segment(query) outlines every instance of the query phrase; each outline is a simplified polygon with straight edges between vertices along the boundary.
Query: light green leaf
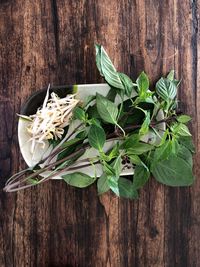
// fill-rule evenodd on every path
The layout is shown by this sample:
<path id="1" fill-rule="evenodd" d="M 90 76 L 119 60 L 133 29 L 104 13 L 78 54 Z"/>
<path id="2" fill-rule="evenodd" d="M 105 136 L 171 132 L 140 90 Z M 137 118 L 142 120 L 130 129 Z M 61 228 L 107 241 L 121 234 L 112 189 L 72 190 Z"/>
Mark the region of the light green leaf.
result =
<path id="1" fill-rule="evenodd" d="M 108 181 L 107 175 L 103 173 L 98 179 L 97 184 L 98 193 L 99 195 L 104 193 L 108 191 L 109 191 L 110 187 Z"/>
<path id="2" fill-rule="evenodd" d="M 177 117 L 177 121 L 181 123 L 186 123 L 190 121 L 191 119 L 191 117 L 187 115 L 181 115 Z"/>
<path id="3" fill-rule="evenodd" d="M 88 133 L 88 140 L 90 145 L 96 149 L 100 151 L 102 151 L 102 149 L 105 143 L 106 137 L 105 133 L 103 129 L 104 128 L 95 125 L 91 125 L 90 129 Z"/>
<path id="4" fill-rule="evenodd" d="M 108 181 L 110 189 L 118 196 L 119 196 L 119 191 L 118 182 L 118 178 L 117 180 L 115 176 L 108 176 Z"/>
<path id="5" fill-rule="evenodd" d="M 122 159 L 120 154 L 112 163 L 111 165 L 113 168 L 115 172 L 116 176 L 117 179 L 119 176 L 120 176 L 122 168 Z"/>
<path id="6" fill-rule="evenodd" d="M 148 76 L 144 73 L 146 72 L 142 72 L 137 79 L 136 82 L 138 86 L 139 95 L 142 96 L 144 96 L 149 88 L 149 81 Z"/>
<path id="7" fill-rule="evenodd" d="M 188 149 L 184 146 L 183 145 L 179 145 L 178 150 L 178 157 L 182 158 L 183 159 L 192 167 L 193 165 L 192 154 L 189 149 Z"/>
<path id="8" fill-rule="evenodd" d="M 77 143 L 82 139 L 79 138 L 74 138 L 70 140 L 65 142 L 61 145 L 61 148 L 66 148 Z"/>
<path id="9" fill-rule="evenodd" d="M 119 181 L 118 179 L 119 196 L 122 197 L 133 199 L 139 198 L 138 197 L 138 193 L 137 191 L 133 186 L 132 182 L 130 180 L 120 177 Z"/>
<path id="10" fill-rule="evenodd" d="M 175 71 L 173 70 L 171 70 L 167 76 L 167 80 L 168 79 L 171 81 L 175 80 L 174 79 Z"/>
<path id="11" fill-rule="evenodd" d="M 125 90 L 125 94 L 130 97 L 133 90 L 133 86 L 134 88 L 132 80 L 125 74 L 123 73 L 119 73 L 118 71 L 119 78 L 120 76 L 121 81 L 124 86 Z"/>
<path id="12" fill-rule="evenodd" d="M 149 129 L 149 126 L 151 121 L 150 116 L 150 112 L 146 112 L 145 120 L 143 122 L 139 131 L 139 135 L 142 136 L 148 133 Z"/>
<path id="13" fill-rule="evenodd" d="M 139 189 L 143 187 L 149 179 L 150 175 L 149 169 L 148 169 L 146 165 L 137 165 L 134 172 L 133 183 L 133 185 L 135 189 Z"/>
<path id="14" fill-rule="evenodd" d="M 81 108 L 79 107 L 75 107 L 73 111 L 74 118 L 82 121 L 86 121 L 86 115 L 85 111 Z"/>
<path id="15" fill-rule="evenodd" d="M 119 75 L 114 66 L 108 55 L 104 49 L 103 46 L 99 45 L 95 45 L 96 51 L 96 63 L 97 67 L 99 70 L 101 75 L 104 76 L 105 80 L 112 86 L 119 89 L 124 89 L 124 87 L 119 76 Z"/>
<path id="16" fill-rule="evenodd" d="M 177 88 L 175 84 L 171 81 L 167 79 L 163 78 L 161 78 L 156 84 L 156 91 L 159 96 L 164 100 L 166 101 L 173 100 L 176 96 L 177 92 Z"/>
<path id="17" fill-rule="evenodd" d="M 96 179 L 89 176 L 83 173 L 79 172 L 75 172 L 75 173 L 68 174 L 66 175 L 62 175 L 62 179 L 67 183 L 72 186 L 79 187 L 79 188 L 83 188 L 88 186 L 95 182 Z"/>
<path id="18" fill-rule="evenodd" d="M 139 140 L 139 135 L 137 134 L 133 134 L 128 137 L 127 138 L 121 145 L 121 148 L 126 149 L 130 148 L 135 145 L 138 144 Z"/>
<path id="19" fill-rule="evenodd" d="M 170 186 L 187 186 L 191 185 L 194 181 L 194 177 L 193 176 L 191 167 L 186 161 L 179 157 L 172 155 L 166 160 L 160 161 L 153 165 L 151 171 L 156 180 L 161 183 Z"/>
<path id="20" fill-rule="evenodd" d="M 140 165 L 142 161 L 141 160 L 138 155 L 130 155 L 128 156 L 131 162 L 132 163 L 136 165 Z"/>
<path id="21" fill-rule="evenodd" d="M 173 133 L 177 134 L 181 136 L 191 136 L 191 134 L 188 128 L 185 124 L 181 123 L 176 123 L 178 124 L 174 124 L 172 128 Z"/>
<path id="22" fill-rule="evenodd" d="M 195 153 L 195 147 L 193 143 L 192 137 L 190 136 L 180 136 L 178 139 L 179 143 L 186 147 L 187 148 L 192 152 L 190 153 Z"/>
<path id="23" fill-rule="evenodd" d="M 127 149 L 127 154 L 130 155 L 140 155 L 153 149 L 154 147 L 155 146 L 145 143 L 139 142 L 135 144 L 131 147 Z"/>
<path id="24" fill-rule="evenodd" d="M 97 109 L 99 114 L 104 121 L 113 124 L 117 124 L 117 120 L 118 110 L 117 106 L 112 102 L 107 99 L 103 96 L 97 93 L 96 97 Z"/>

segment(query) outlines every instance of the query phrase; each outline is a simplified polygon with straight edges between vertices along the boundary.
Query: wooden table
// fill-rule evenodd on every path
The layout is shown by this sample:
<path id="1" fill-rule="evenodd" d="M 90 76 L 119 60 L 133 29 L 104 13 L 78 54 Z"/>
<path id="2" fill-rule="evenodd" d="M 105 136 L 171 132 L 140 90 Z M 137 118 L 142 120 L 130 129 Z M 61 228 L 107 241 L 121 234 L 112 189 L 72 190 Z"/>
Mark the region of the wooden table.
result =
<path id="1" fill-rule="evenodd" d="M 134 79 L 144 69 L 149 75 L 152 83 L 161 75 L 166 73 L 171 69 L 175 69 L 178 78 L 182 78 L 182 84 L 179 90 L 179 97 L 185 104 L 183 109 L 193 117 L 191 128 L 196 146 L 195 168 L 196 182 L 191 188 L 170 188 L 162 186 L 152 179 L 142 191 L 138 202 L 118 199 L 110 193 L 98 198 L 95 186 L 82 190 L 75 189 L 66 185 L 63 181 L 52 181 L 32 189 L 12 194 L 0 192 L 0 267 L 46 266 L 53 267 L 75 266 L 86 267 L 102 267 L 106 266 L 119 267 L 165 267 L 200 267 L 200 128 L 199 124 L 200 116 L 200 66 L 199 55 L 200 47 L 198 29 L 200 1 L 156 0 L 138 0 L 132 1 L 108 0 L 53 0 L 49 1 L 35 0 L 1 0 L 0 5 L 0 153 L 0 182 L 2 187 L 9 176 L 25 166 L 19 151 L 17 136 L 17 113 L 28 95 L 50 83 L 56 85 L 82 83 L 94 83 L 102 81 L 95 66 L 94 42 L 101 43 L 109 53 L 119 71 L 125 72 Z"/>

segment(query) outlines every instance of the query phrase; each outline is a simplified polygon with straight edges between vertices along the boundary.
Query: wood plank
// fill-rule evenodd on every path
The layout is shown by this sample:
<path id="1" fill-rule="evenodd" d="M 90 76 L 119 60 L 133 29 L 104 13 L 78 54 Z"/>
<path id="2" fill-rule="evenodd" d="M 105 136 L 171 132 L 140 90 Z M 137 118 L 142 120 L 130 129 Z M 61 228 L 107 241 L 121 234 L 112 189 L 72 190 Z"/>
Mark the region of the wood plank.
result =
<path id="1" fill-rule="evenodd" d="M 199 17 L 199 0 L 187 1 L 171 0 L 167 1 L 155 0 L 113 1 L 97 0 L 79 1 L 59 0 L 43 1 L 39 0 L 21 1 L 3 0 L 0 4 L 0 149 L 0 181 L 2 188 L 8 176 L 25 166 L 19 152 L 17 137 L 17 119 L 16 115 L 25 99 L 30 93 L 51 83 L 58 84 L 90 83 L 102 81 L 95 66 L 94 42 L 103 44 L 119 70 L 128 74 L 135 78 L 143 69 L 149 74 L 153 85 L 157 77 L 175 68 L 178 78 L 182 78 L 182 84 L 178 95 L 185 104 L 183 109 L 194 117 L 191 126 L 197 151 L 195 158 L 195 174 L 199 179 L 199 160 L 200 156 L 199 129 L 200 109 L 198 105 L 200 98 L 198 81 L 200 76 L 198 23 Z M 199 227 L 200 201 L 200 183 L 198 178 L 192 188 L 168 188 L 160 185 L 152 179 L 141 192 L 140 199 L 136 201 L 120 200 L 110 193 L 98 198 L 95 185 L 83 191 L 69 187 L 61 181 L 52 181 L 38 187 L 14 194 L 6 194 L 0 191 L 0 267 L 44 266 L 102 266 L 121 267 L 132 266 L 139 267 L 146 266 L 155 267 L 180 266 L 197 267 L 200 263 L 200 231 Z"/>

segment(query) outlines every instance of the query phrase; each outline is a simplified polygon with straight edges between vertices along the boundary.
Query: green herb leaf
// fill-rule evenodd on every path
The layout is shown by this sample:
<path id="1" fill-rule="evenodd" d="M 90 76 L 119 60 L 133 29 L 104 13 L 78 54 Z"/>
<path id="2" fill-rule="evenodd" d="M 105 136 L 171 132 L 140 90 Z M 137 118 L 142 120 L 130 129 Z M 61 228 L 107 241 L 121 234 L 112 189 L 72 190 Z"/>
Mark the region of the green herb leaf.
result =
<path id="1" fill-rule="evenodd" d="M 150 116 L 150 112 L 146 112 L 145 120 L 143 122 L 139 131 L 139 135 L 142 136 L 148 133 L 149 129 L 149 126 L 151 121 Z"/>
<path id="2" fill-rule="evenodd" d="M 111 165 L 113 168 L 115 172 L 116 177 L 118 178 L 120 176 L 122 168 L 122 164 L 121 153 L 113 162 Z"/>
<path id="3" fill-rule="evenodd" d="M 195 153 L 195 147 L 193 143 L 192 137 L 188 136 L 180 136 L 178 140 L 180 141 L 178 142 L 187 148 L 192 152 L 190 153 Z"/>
<path id="4" fill-rule="evenodd" d="M 191 169 L 193 165 L 192 154 L 189 149 L 188 149 L 184 146 L 183 145 L 179 145 L 178 150 L 178 157 L 179 157 L 185 160 L 191 167 Z"/>
<path id="5" fill-rule="evenodd" d="M 133 185 L 135 189 L 139 189 L 143 187 L 146 183 L 148 180 L 150 176 L 150 174 L 149 170 L 146 165 L 137 165 L 134 172 L 133 183 Z"/>
<path id="6" fill-rule="evenodd" d="M 114 176 L 108 176 L 108 181 L 110 189 L 118 196 L 121 194 L 119 194 L 118 179 Z"/>
<path id="7" fill-rule="evenodd" d="M 153 165 L 151 171 L 156 180 L 161 183 L 170 186 L 187 186 L 191 185 L 194 181 L 194 179 L 190 165 L 187 162 L 181 158 L 173 155 L 172 155 L 166 160 L 160 161 Z"/>
<path id="8" fill-rule="evenodd" d="M 152 145 L 140 142 L 138 142 L 128 149 L 127 150 L 127 154 L 130 155 L 140 155 L 153 149 L 155 147 Z"/>
<path id="9" fill-rule="evenodd" d="M 181 123 L 186 123 L 190 121 L 191 119 L 191 117 L 187 115 L 181 115 L 177 117 L 177 121 Z"/>
<path id="10" fill-rule="evenodd" d="M 136 189 L 134 187 L 131 181 L 125 178 L 120 177 L 119 181 L 118 179 L 118 184 L 119 196 L 132 199 L 137 199 L 138 197 L 138 193 Z"/>
<path id="11" fill-rule="evenodd" d="M 117 124 L 117 121 L 118 109 L 115 104 L 107 99 L 103 96 L 97 93 L 96 97 L 97 109 L 100 116 L 104 121 L 113 124 Z"/>
<path id="12" fill-rule="evenodd" d="M 104 172 L 98 179 L 97 184 L 98 194 L 100 195 L 108 191 L 109 191 L 110 188 L 107 176 Z"/>
<path id="13" fill-rule="evenodd" d="M 88 133 L 88 140 L 90 145 L 96 149 L 100 151 L 102 151 L 102 149 L 105 143 L 106 137 L 105 133 L 102 127 L 100 127 L 96 125 L 91 125 L 90 129 Z"/>
<path id="14" fill-rule="evenodd" d="M 191 136 L 191 134 L 188 128 L 185 124 L 181 123 L 177 123 L 175 124 L 174 124 L 172 128 L 171 128 L 173 132 L 173 133 L 177 134 L 181 136 Z"/>
<path id="15" fill-rule="evenodd" d="M 133 90 L 133 86 L 134 88 L 132 80 L 125 74 L 123 73 L 119 73 L 118 71 L 119 78 L 120 76 L 121 81 L 124 86 L 125 90 L 125 94 L 130 97 Z"/>
<path id="16" fill-rule="evenodd" d="M 167 76 L 167 80 L 168 79 L 171 81 L 175 80 L 174 79 L 175 71 L 173 70 L 171 70 Z"/>
<path id="17" fill-rule="evenodd" d="M 149 81 L 148 76 L 144 73 L 146 72 L 142 72 L 139 76 L 137 80 L 136 81 L 136 82 L 138 86 L 139 94 L 140 96 L 144 96 L 149 88 Z"/>
<path id="18" fill-rule="evenodd" d="M 162 99 L 166 101 L 173 100 L 176 96 L 177 92 L 177 88 L 175 84 L 171 81 L 169 79 L 161 78 L 156 84 L 156 91 L 157 93 Z"/>
<path id="19" fill-rule="evenodd" d="M 74 172 L 76 173 L 73 173 L 65 175 L 62 176 L 63 180 L 70 185 L 76 187 L 83 188 L 88 186 L 95 182 L 96 178 L 91 177 L 83 173 L 79 172 Z"/>
<path id="20" fill-rule="evenodd" d="M 101 75 L 104 76 L 105 80 L 112 86 L 119 89 L 124 89 L 124 87 L 119 76 L 119 75 L 114 66 L 108 55 L 104 49 L 103 46 L 99 45 L 95 45 L 96 51 L 96 63 L 97 67 L 99 70 Z"/>
<path id="21" fill-rule="evenodd" d="M 73 111 L 74 118 L 82 121 L 86 121 L 86 115 L 85 111 L 81 108 L 79 107 L 75 107 Z"/>

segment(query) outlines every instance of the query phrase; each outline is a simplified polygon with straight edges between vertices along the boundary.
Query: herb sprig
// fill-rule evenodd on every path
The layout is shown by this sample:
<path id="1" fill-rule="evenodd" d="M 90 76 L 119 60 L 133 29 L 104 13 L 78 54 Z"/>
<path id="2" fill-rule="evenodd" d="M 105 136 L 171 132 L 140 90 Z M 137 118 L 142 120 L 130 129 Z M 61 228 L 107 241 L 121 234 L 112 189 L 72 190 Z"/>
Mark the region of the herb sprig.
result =
<path id="1" fill-rule="evenodd" d="M 102 45 L 95 45 L 96 51 L 96 63 L 98 70 L 110 87 L 107 97 L 97 93 L 96 96 L 91 96 L 84 102 L 74 107 L 72 121 L 76 121 L 78 125 L 70 135 L 66 135 L 62 141 L 53 149 L 50 155 L 34 166 L 16 174 L 7 181 L 5 191 L 11 192 L 37 185 L 46 181 L 58 175 L 62 177 L 65 182 L 72 186 L 84 188 L 96 182 L 99 195 L 111 190 L 118 196 L 133 199 L 138 198 L 138 190 L 142 188 L 152 176 L 160 183 L 170 186 L 190 186 L 195 181 L 192 171 L 193 163 L 192 156 L 195 151 L 191 134 L 187 126 L 192 117 L 176 111 L 178 107 L 177 93 L 180 82 L 175 79 L 173 70 L 165 77 L 161 77 L 157 82 L 154 89 L 150 91 L 150 82 L 146 73 L 142 72 L 135 81 L 126 75 L 117 71 Z M 95 170 L 97 165 L 101 165 L 102 173 L 100 177 L 92 177 L 81 172 L 85 167 L 92 166 Z M 125 167 L 123 163 L 129 161 L 134 168 L 134 177 L 120 177 L 121 173 Z M 85 152 L 92 147 L 97 153 L 95 157 L 87 153 L 88 157 L 82 158 Z M 112 149 L 105 150 L 106 143 L 113 141 Z M 46 171 L 50 171 L 49 175 L 44 178 L 39 176 Z M 163 113 L 163 119 L 158 121 L 159 112 Z M 165 128 L 160 130 L 160 125 L 164 123 Z M 66 171 L 74 171 L 70 174 L 66 174 Z M 56 162 L 51 161 L 56 157 Z M 118 105 L 116 99 L 120 100 Z"/>

